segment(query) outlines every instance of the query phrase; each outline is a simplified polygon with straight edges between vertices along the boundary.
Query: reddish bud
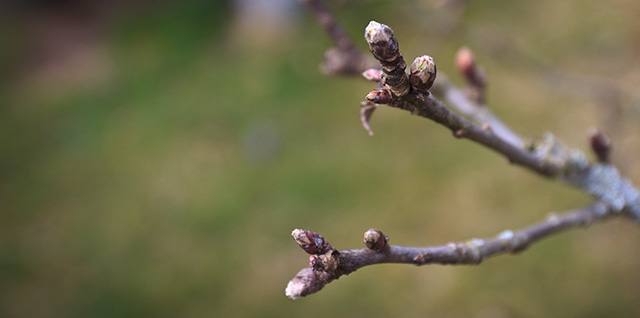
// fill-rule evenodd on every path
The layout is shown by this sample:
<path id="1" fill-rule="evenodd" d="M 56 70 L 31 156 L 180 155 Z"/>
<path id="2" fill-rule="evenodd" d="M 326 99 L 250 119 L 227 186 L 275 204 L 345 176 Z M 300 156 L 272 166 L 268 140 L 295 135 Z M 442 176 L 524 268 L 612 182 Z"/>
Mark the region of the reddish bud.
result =
<path id="1" fill-rule="evenodd" d="M 593 131 L 589 139 L 591 147 L 598 159 L 599 163 L 608 163 L 610 155 L 611 147 L 611 142 L 609 138 L 605 134 L 600 131 Z"/>
<path id="2" fill-rule="evenodd" d="M 378 69 L 368 69 L 362 73 L 362 76 L 366 79 L 370 81 L 379 82 L 381 81 L 382 75 L 383 74 L 382 70 Z"/>
<path id="3" fill-rule="evenodd" d="M 384 89 L 378 89 L 374 90 L 367 94 L 366 99 L 377 104 L 388 104 L 391 100 L 391 94 L 389 90 L 382 88 Z"/>
<path id="4" fill-rule="evenodd" d="M 316 269 L 320 261 L 318 255 L 311 255 L 309 259 L 309 267 Z"/>
<path id="5" fill-rule="evenodd" d="M 458 51 L 455 57 L 455 65 L 458 71 L 468 77 L 475 72 L 476 66 L 476 62 L 475 57 L 472 51 L 467 47 L 463 45 Z"/>
<path id="6" fill-rule="evenodd" d="M 316 233 L 312 231 L 303 230 L 299 229 L 292 230 L 292 235 L 297 244 L 306 252 L 309 254 L 323 254 L 332 249 L 331 245 L 327 243 L 325 239 L 321 235 Z"/>

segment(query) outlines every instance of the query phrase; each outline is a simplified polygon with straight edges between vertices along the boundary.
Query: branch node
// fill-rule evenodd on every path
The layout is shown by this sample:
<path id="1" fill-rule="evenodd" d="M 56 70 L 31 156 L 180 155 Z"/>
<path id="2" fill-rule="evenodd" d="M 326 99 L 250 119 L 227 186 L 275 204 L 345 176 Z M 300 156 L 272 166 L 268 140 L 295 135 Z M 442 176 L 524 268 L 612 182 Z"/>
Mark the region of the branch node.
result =
<path id="1" fill-rule="evenodd" d="M 458 129 L 453 131 L 453 136 L 457 138 L 462 138 L 466 137 L 467 133 L 466 130 L 462 129 Z"/>
<path id="2" fill-rule="evenodd" d="M 324 254 L 318 255 L 314 255 L 310 256 L 309 263 L 310 267 L 315 271 L 333 272 L 339 267 L 340 263 L 340 256 L 339 258 L 340 253 L 336 250 L 331 250 Z"/>
<path id="3" fill-rule="evenodd" d="M 463 256 L 469 263 L 474 264 L 478 264 L 482 262 L 484 258 L 483 248 L 485 244 L 485 241 L 481 239 L 472 239 L 464 244 L 467 249 L 463 249 Z"/>
<path id="4" fill-rule="evenodd" d="M 419 266 L 424 264 L 428 261 L 427 260 L 425 256 L 426 255 L 421 254 L 416 256 L 413 258 L 413 263 L 417 266 Z"/>
<path id="5" fill-rule="evenodd" d="M 328 283 L 332 280 L 331 275 L 325 272 L 315 271 L 311 268 L 304 268 L 298 272 L 294 278 L 290 280 L 285 290 L 286 296 L 292 299 L 297 299 L 319 291 Z"/>

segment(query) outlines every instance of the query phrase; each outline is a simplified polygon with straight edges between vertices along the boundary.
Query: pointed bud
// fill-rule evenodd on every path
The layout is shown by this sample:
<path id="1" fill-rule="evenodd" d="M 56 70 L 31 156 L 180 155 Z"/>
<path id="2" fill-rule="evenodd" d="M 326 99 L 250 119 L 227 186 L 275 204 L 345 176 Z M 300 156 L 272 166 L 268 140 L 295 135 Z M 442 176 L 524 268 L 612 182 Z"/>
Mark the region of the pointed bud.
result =
<path id="1" fill-rule="evenodd" d="M 388 238 L 384 236 L 382 232 L 376 229 L 370 229 L 364 233 L 364 242 L 367 247 L 372 250 L 378 252 L 384 250 L 387 246 Z"/>
<path id="2" fill-rule="evenodd" d="M 410 68 L 410 80 L 411 84 L 416 90 L 426 92 L 433 84 L 436 78 L 436 65 L 432 57 L 427 55 L 422 55 L 424 56 L 417 57 L 413 62 Z"/>
<path id="3" fill-rule="evenodd" d="M 334 249 L 321 235 L 312 231 L 303 230 L 299 229 L 294 229 L 291 234 L 296 242 L 303 250 L 309 254 L 323 254 L 330 250 Z"/>
<path id="4" fill-rule="evenodd" d="M 390 102 L 391 100 L 391 94 L 389 90 L 382 88 L 383 89 L 378 89 L 374 90 L 367 94 L 366 99 L 377 104 L 386 104 Z"/>
<path id="5" fill-rule="evenodd" d="M 369 45 L 370 50 L 376 59 L 380 60 L 389 61 L 395 59 L 399 53 L 398 49 L 399 49 L 398 43 L 393 34 L 391 28 L 386 25 L 379 23 L 375 21 L 371 21 L 365 29 L 365 38 Z"/>

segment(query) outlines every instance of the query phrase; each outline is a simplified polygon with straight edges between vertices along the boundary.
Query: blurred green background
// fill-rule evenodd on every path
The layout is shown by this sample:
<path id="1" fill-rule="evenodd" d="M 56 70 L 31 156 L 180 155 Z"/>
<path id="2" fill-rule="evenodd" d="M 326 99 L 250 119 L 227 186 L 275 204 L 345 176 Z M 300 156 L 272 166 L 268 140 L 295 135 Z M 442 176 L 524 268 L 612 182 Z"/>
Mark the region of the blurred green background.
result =
<path id="1" fill-rule="evenodd" d="M 339 249 L 361 248 L 362 233 L 372 226 L 382 230 L 398 245 L 432 245 L 494 235 L 507 228 L 516 229 L 543 219 L 548 213 L 588 205 L 590 198 L 570 188 L 508 164 L 503 158 L 468 141 L 455 140 L 447 130 L 404 112 L 383 108 L 373 116 L 373 138 L 359 125 L 359 103 L 374 85 L 358 78 L 337 78 L 323 75 L 317 67 L 331 41 L 305 8 L 293 1 L 116 1 L 103 4 L 79 1 L 3 1 L 0 6 L 0 317 L 368 317 L 372 316 L 495 317 L 627 317 L 640 315 L 640 228 L 627 220 L 614 220 L 546 239 L 519 256 L 501 256 L 476 267 L 384 265 L 368 267 L 330 284 L 318 294 L 294 302 L 283 295 L 286 284 L 308 260 L 289 235 L 294 227 L 318 231 Z M 333 1 L 328 4 L 361 48 L 363 29 L 372 18 L 394 28 L 407 61 L 420 54 L 432 54 L 440 71 L 461 84 L 452 67 L 453 56 L 460 45 L 470 45 L 490 76 L 488 99 L 492 109 L 524 136 L 535 138 L 550 130 L 569 145 L 587 151 L 588 129 L 600 127 L 614 140 L 614 161 L 634 182 L 640 184 L 640 91 L 640 3 L 633 0 L 605 1 Z"/>

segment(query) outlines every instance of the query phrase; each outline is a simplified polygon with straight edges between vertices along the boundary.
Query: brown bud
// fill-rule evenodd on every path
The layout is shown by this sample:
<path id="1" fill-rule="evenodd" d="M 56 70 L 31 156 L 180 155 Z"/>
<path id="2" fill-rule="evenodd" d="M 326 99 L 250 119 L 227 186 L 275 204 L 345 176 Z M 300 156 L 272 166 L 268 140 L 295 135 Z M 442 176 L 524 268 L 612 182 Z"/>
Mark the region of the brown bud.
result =
<path id="1" fill-rule="evenodd" d="M 367 94 L 366 99 L 377 104 L 388 104 L 391 100 L 391 93 L 389 90 L 382 88 L 383 89 L 378 89 L 374 90 Z"/>
<path id="2" fill-rule="evenodd" d="M 387 246 L 388 238 L 384 236 L 382 232 L 376 229 L 370 229 L 364 233 L 364 243 L 368 248 L 377 252 L 384 250 Z"/>
<path id="3" fill-rule="evenodd" d="M 421 91 L 426 91 L 431 88 L 436 78 L 437 71 L 436 69 L 436 65 L 432 57 L 427 55 L 423 55 L 416 58 L 411 65 L 410 70 L 410 80 L 411 84 L 416 90 Z"/>
<path id="4" fill-rule="evenodd" d="M 590 144 L 592 149 L 596 155 L 600 163 L 608 163 L 610 155 L 611 147 L 611 142 L 609 138 L 605 134 L 600 131 L 595 131 L 591 133 L 590 140 Z"/>
<path id="5" fill-rule="evenodd" d="M 332 249 L 333 249 L 331 245 L 327 243 L 325 239 L 319 234 L 312 231 L 303 230 L 299 229 L 292 230 L 292 235 L 297 244 L 306 252 L 309 254 L 323 254 Z"/>
<path id="6" fill-rule="evenodd" d="M 381 24 L 375 21 L 371 21 L 365 29 L 365 38 L 369 45 L 370 50 L 376 59 L 381 60 L 390 61 L 396 58 L 399 53 L 399 48 L 398 43 L 393 34 L 393 31 L 387 25 Z"/>

